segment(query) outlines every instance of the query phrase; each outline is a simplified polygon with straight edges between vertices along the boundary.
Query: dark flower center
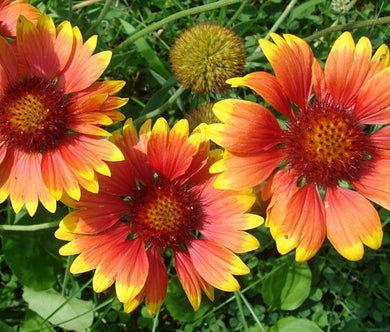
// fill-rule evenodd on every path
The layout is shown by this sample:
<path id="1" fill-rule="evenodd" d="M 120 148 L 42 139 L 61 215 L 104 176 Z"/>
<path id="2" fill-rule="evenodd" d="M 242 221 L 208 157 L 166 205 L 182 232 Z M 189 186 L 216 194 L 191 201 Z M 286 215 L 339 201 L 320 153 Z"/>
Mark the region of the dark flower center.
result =
<path id="1" fill-rule="evenodd" d="M 4 95 L 0 97 L 0 134 L 1 138 L 9 148 L 15 148 L 27 152 L 42 152 L 56 148 L 61 138 L 67 131 L 68 114 L 67 109 L 68 106 L 67 97 L 62 91 L 57 89 L 56 85 L 52 82 L 48 82 L 43 79 L 33 78 L 19 82 L 8 88 Z"/>
<path id="2" fill-rule="evenodd" d="M 194 238 L 194 232 L 198 227 L 202 217 L 199 195 L 192 189 L 177 184 L 167 183 L 157 183 L 159 184 L 141 186 L 139 190 L 135 192 L 130 201 L 132 213 L 129 217 L 132 233 L 136 236 L 141 236 L 145 242 L 163 250 L 169 247 L 176 247 L 181 246 L 189 240 Z"/>
<path id="3" fill-rule="evenodd" d="M 368 167 L 369 161 L 373 156 L 374 148 L 364 128 L 349 110 L 329 104 L 314 102 L 309 105 L 307 110 L 298 112 L 288 127 L 285 135 L 286 141 L 285 148 L 288 156 L 287 160 L 290 165 L 298 174 L 300 179 L 310 183 L 314 183 L 328 187 L 338 185 L 339 181 L 347 181 L 356 180 Z"/>

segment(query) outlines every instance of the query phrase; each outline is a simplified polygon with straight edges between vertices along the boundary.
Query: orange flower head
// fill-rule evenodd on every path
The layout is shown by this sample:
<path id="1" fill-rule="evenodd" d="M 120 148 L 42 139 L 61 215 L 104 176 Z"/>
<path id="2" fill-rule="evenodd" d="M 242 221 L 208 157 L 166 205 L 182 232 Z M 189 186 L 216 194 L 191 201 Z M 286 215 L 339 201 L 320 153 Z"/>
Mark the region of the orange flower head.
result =
<path id="1" fill-rule="evenodd" d="M 14 38 L 16 35 L 16 27 L 17 21 L 19 16 L 22 15 L 27 18 L 27 19 L 36 23 L 38 19 L 41 14 L 39 10 L 33 6 L 27 3 L 28 1 L 19 0 L 15 1 L 5 0 L 0 0 L 0 36 Z"/>
<path id="2" fill-rule="evenodd" d="M 250 191 L 219 190 L 214 188 L 215 175 L 209 173 L 208 168 L 219 155 L 217 151 L 209 152 L 209 145 L 202 125 L 189 135 L 188 120 L 178 121 L 171 130 L 164 118 L 159 118 L 152 129 L 150 119 L 142 126 L 138 135 L 131 119 L 127 120 L 122 135 L 115 131 L 112 139 L 125 155 L 124 161 L 109 164 L 112 171 L 112 177 L 99 175 L 100 190 L 97 195 L 83 190 L 80 201 L 65 197 L 65 202 L 76 209 L 62 220 L 56 234 L 57 238 L 70 241 L 59 250 L 61 255 L 79 254 L 71 266 L 71 273 L 79 273 L 96 269 L 93 279 L 93 287 L 96 292 L 101 292 L 115 283 L 116 293 L 126 312 L 134 310 L 144 298 L 148 312 L 152 315 L 157 313 L 164 300 L 167 288 L 168 276 L 163 258 L 167 251 L 172 252 L 178 277 L 195 311 L 200 307 L 202 289 L 212 301 L 214 287 L 226 291 L 235 291 L 240 287 L 234 276 L 249 273 L 248 267 L 234 253 L 243 253 L 257 248 L 259 244 L 256 238 L 244 231 L 262 224 L 263 219 L 256 215 L 246 213 L 255 201 L 255 195 Z"/>
<path id="3" fill-rule="evenodd" d="M 390 121 L 390 82 L 389 49 L 383 44 L 372 57 L 371 42 L 363 36 L 355 46 L 351 33 L 345 32 L 337 39 L 328 57 L 324 69 L 314 57 L 312 51 L 306 42 L 296 36 L 271 34 L 273 41 L 260 40 L 261 48 L 274 69 L 275 75 L 264 72 L 254 72 L 243 77 L 227 80 L 233 86 L 248 86 L 259 94 L 276 110 L 282 115 L 281 126 L 269 110 L 253 102 L 231 99 L 223 100 L 215 104 L 213 111 L 224 124 L 213 124 L 208 127 L 208 134 L 214 141 L 226 149 L 223 159 L 216 162 L 209 171 L 220 174 L 215 182 L 217 188 L 240 189 L 257 185 L 268 179 L 262 193 L 264 200 L 270 199 L 266 223 L 276 241 L 279 252 L 284 254 L 296 248 L 296 260 L 301 261 L 308 260 L 319 250 L 326 236 L 340 254 L 351 260 L 360 260 L 364 253 L 364 244 L 374 249 L 380 248 L 383 235 L 380 220 L 377 212 L 368 199 L 390 209 L 390 183 L 386 177 L 390 176 L 389 145 L 390 126 L 386 126 L 372 133 L 368 125 L 387 125 Z"/>
<path id="4" fill-rule="evenodd" d="M 122 81 L 96 81 L 110 62 L 111 52 L 103 52 L 93 55 L 97 40 L 95 36 L 84 42 L 78 28 L 65 21 L 56 28 L 52 20 L 44 14 L 39 18 L 36 26 L 24 17 L 20 15 L 16 28 L 16 48 L 0 36 L 0 70 L 0 202 L 9 196 L 16 214 L 24 205 L 31 216 L 35 213 L 39 200 L 49 211 L 54 212 L 56 208 L 56 201 L 61 198 L 64 191 L 74 199 L 80 199 L 80 185 L 90 191 L 98 192 L 96 172 L 109 176 L 110 172 L 105 161 L 118 161 L 124 158 L 120 150 L 112 143 L 102 137 L 112 135 L 102 128 L 123 119 L 122 114 L 115 110 L 125 104 L 128 100 L 113 96 L 125 85 Z"/>

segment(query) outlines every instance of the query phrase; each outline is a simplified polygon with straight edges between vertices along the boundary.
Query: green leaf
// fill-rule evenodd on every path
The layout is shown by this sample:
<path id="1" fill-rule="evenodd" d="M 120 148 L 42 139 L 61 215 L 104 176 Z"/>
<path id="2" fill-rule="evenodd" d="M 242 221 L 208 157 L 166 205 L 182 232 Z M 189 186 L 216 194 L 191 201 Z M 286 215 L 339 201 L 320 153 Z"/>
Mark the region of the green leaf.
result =
<path id="1" fill-rule="evenodd" d="M 15 329 L 7 324 L 3 322 L 0 319 L 0 331 L 5 332 L 16 332 L 16 329 Z"/>
<path id="2" fill-rule="evenodd" d="M 183 322 L 189 321 L 193 321 L 201 317 L 205 314 L 212 304 L 212 303 L 203 292 L 202 295 L 202 302 L 200 307 L 198 311 L 194 311 L 186 295 L 183 290 L 181 285 L 177 277 L 175 277 L 170 279 L 167 293 L 165 301 L 166 306 L 171 315 L 176 319 Z"/>
<path id="3" fill-rule="evenodd" d="M 26 310 L 26 314 L 24 319 L 20 327 L 20 328 L 19 332 L 25 332 L 40 331 L 51 332 L 55 332 L 55 330 L 51 325 L 50 323 L 46 321 L 32 310 Z"/>
<path id="4" fill-rule="evenodd" d="M 63 269 L 63 260 L 58 254 L 58 250 L 62 243 L 54 237 L 55 228 L 32 231 L 2 231 L 1 234 L 3 246 L 3 250 L 7 264 L 18 279 L 24 285 L 38 290 L 50 288 L 57 282 L 56 274 Z M 60 221 L 67 212 L 67 208 L 58 207 L 56 214 L 52 214 L 40 208 L 33 218 L 27 215 L 24 210 L 20 213 L 16 215 L 15 220 L 19 225 L 34 224 L 45 222 Z"/>
<path id="5" fill-rule="evenodd" d="M 164 65 L 155 51 L 144 38 L 138 38 L 134 43 L 138 50 L 142 56 L 154 70 L 156 70 L 158 73 L 166 78 L 170 77 L 171 75 Z M 122 19 L 120 19 L 122 26 L 127 34 L 130 35 L 137 31 L 130 23 Z"/>
<path id="6" fill-rule="evenodd" d="M 286 317 L 281 319 L 267 331 L 270 332 L 303 332 L 301 331 L 310 332 L 322 332 L 323 330 L 319 328 L 316 324 L 306 319 L 301 319 L 293 317 Z"/>
<path id="7" fill-rule="evenodd" d="M 93 321 L 93 306 L 92 301 L 85 301 L 75 298 L 68 299 L 52 289 L 41 291 L 37 291 L 27 287 L 23 287 L 23 297 L 29 305 L 29 308 L 45 319 L 49 316 L 48 321 L 54 325 L 70 330 L 80 331 L 89 328 Z"/>
<path id="8" fill-rule="evenodd" d="M 311 14 L 314 10 L 316 5 L 325 1 L 326 0 L 311 0 L 305 2 L 293 9 L 290 15 L 290 19 L 291 21 L 295 19 L 302 19 L 306 17 Z"/>
<path id="9" fill-rule="evenodd" d="M 311 284 L 311 279 L 312 275 L 307 263 L 298 263 L 292 260 L 291 263 L 287 264 L 268 277 L 264 282 L 262 288 L 262 293 L 265 303 L 269 306 L 271 310 L 279 309 L 286 310 L 293 310 L 299 307 L 305 300 L 309 296 Z"/>

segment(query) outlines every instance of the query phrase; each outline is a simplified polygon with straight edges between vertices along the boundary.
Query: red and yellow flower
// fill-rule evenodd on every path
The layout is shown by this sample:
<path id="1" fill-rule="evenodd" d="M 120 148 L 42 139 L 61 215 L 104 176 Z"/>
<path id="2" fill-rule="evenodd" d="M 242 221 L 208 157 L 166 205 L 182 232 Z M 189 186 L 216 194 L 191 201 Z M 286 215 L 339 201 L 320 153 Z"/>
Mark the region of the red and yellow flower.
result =
<path id="1" fill-rule="evenodd" d="M 0 36 L 0 202 L 4 201 L 9 195 L 14 211 L 19 212 L 24 203 L 30 215 L 35 213 L 39 200 L 50 211 L 55 211 L 57 201 L 62 195 L 64 191 L 75 200 L 80 198 L 80 185 L 90 191 L 98 192 L 96 172 L 109 176 L 110 172 L 105 161 L 118 161 L 124 158 L 120 150 L 112 143 L 100 136 L 111 136 L 102 127 L 123 119 L 123 115 L 115 110 L 125 104 L 128 100 L 114 96 L 125 84 L 121 81 L 108 81 L 96 82 L 110 62 L 111 52 L 105 51 L 93 55 L 97 41 L 96 35 L 84 42 L 78 28 L 65 21 L 56 28 L 52 20 L 44 14 L 39 19 L 36 25 L 20 15 L 16 28 L 16 47 Z"/>
<path id="2" fill-rule="evenodd" d="M 243 77 L 227 80 L 233 87 L 246 86 L 257 92 L 281 115 L 278 120 L 269 110 L 253 102 L 233 99 L 222 100 L 214 105 L 214 113 L 224 124 L 210 124 L 208 131 L 211 138 L 226 149 L 223 159 L 212 165 L 210 172 L 220 173 L 215 182 L 217 188 L 240 189 L 257 185 L 269 179 L 263 193 L 263 199 L 271 198 L 267 211 L 266 226 L 269 226 L 280 253 L 284 254 L 296 248 L 296 260 L 303 261 L 310 259 L 319 250 L 326 236 L 339 253 L 350 260 L 360 260 L 364 254 L 364 244 L 374 249 L 380 248 L 382 240 L 382 230 L 378 213 L 368 199 L 386 208 L 390 209 L 390 126 L 386 126 L 390 121 L 390 82 L 389 49 L 383 44 L 372 57 L 371 42 L 363 36 L 355 46 L 351 33 L 345 32 L 337 39 L 328 57 L 324 69 L 314 57 L 312 51 L 306 42 L 296 36 L 271 34 L 273 41 L 260 40 L 261 48 L 274 69 L 275 76 L 265 72 L 253 72 Z M 369 124 L 383 127 L 373 133 Z"/>
<path id="3" fill-rule="evenodd" d="M 70 241 L 59 250 L 62 255 L 78 255 L 69 270 L 73 273 L 80 273 L 96 269 L 93 279 L 93 287 L 96 292 L 104 291 L 115 282 L 116 293 L 126 312 L 134 310 L 144 298 L 148 312 L 153 315 L 159 310 L 165 298 L 168 276 L 163 257 L 167 260 L 173 255 L 178 278 L 195 311 L 200 307 L 202 289 L 211 300 L 214 287 L 226 291 L 236 291 L 240 287 L 233 275 L 246 275 L 250 271 L 235 253 L 243 253 L 257 248 L 259 244 L 255 237 L 243 231 L 258 226 L 264 221 L 260 216 L 246 213 L 255 201 L 255 195 L 248 191 L 219 190 L 214 188 L 215 176 L 207 172 L 215 153 L 209 154 L 209 145 L 203 129 L 199 127 L 189 136 L 188 120 L 178 121 L 171 130 L 164 118 L 159 118 L 152 129 L 150 120 L 144 123 L 138 135 L 130 118 L 123 128 L 123 138 L 118 132 L 114 133 L 112 139 L 125 155 L 124 161 L 109 164 L 112 171 L 112 177 L 99 176 L 100 190 L 98 195 L 83 191 L 80 201 L 66 199 L 67 203 L 76 209 L 63 219 L 55 235 L 60 239 Z"/>
<path id="4" fill-rule="evenodd" d="M 36 23 L 41 13 L 38 9 L 28 3 L 30 1 L 20 0 L 15 1 L 5 0 L 0 0 L 0 36 L 7 37 L 15 37 L 16 33 L 16 27 L 17 21 L 19 16 L 22 15 L 28 19 Z"/>

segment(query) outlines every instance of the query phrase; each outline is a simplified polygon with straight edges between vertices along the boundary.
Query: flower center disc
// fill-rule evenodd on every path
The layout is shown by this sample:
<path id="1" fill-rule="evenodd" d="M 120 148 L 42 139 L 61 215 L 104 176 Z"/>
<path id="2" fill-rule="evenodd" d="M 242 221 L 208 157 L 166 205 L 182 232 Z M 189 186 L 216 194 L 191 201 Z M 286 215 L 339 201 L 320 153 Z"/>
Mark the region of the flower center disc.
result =
<path id="1" fill-rule="evenodd" d="M 286 143 L 285 147 L 288 156 L 287 160 L 300 177 L 308 182 L 326 186 L 332 186 L 337 185 L 339 181 L 345 180 L 350 181 L 355 179 L 361 174 L 361 170 L 367 167 L 367 162 L 373 152 L 373 147 L 361 124 L 354 118 L 352 113 L 329 104 L 312 103 L 306 111 L 298 113 L 289 126 L 286 133 Z"/>
<path id="2" fill-rule="evenodd" d="M 152 244 L 156 247 L 164 250 L 169 247 L 173 247 L 183 245 L 189 239 L 194 238 L 194 230 L 196 229 L 201 218 L 201 213 L 200 204 L 196 194 L 188 189 L 178 185 L 168 183 L 166 184 L 158 184 L 142 187 L 133 196 L 131 202 L 133 214 L 130 217 L 132 232 L 137 235 L 143 237 L 145 242 Z"/>
<path id="3" fill-rule="evenodd" d="M 15 148 L 28 152 L 41 152 L 55 148 L 58 144 L 59 139 L 64 135 L 67 130 L 66 126 L 67 118 L 66 109 L 68 104 L 66 101 L 66 96 L 51 83 L 36 79 L 30 79 L 21 82 L 7 89 L 6 93 L 0 99 L 0 134 L 2 138 L 10 148 Z"/>
<path id="4" fill-rule="evenodd" d="M 9 106 L 9 114 L 10 128 L 23 134 L 24 132 L 29 133 L 33 133 L 35 134 L 45 128 L 46 119 L 49 117 L 50 109 L 45 105 L 45 101 L 43 97 L 39 95 L 34 95 L 30 93 L 26 93 L 25 95 L 20 97 L 19 99 L 15 100 L 13 104 Z"/>

